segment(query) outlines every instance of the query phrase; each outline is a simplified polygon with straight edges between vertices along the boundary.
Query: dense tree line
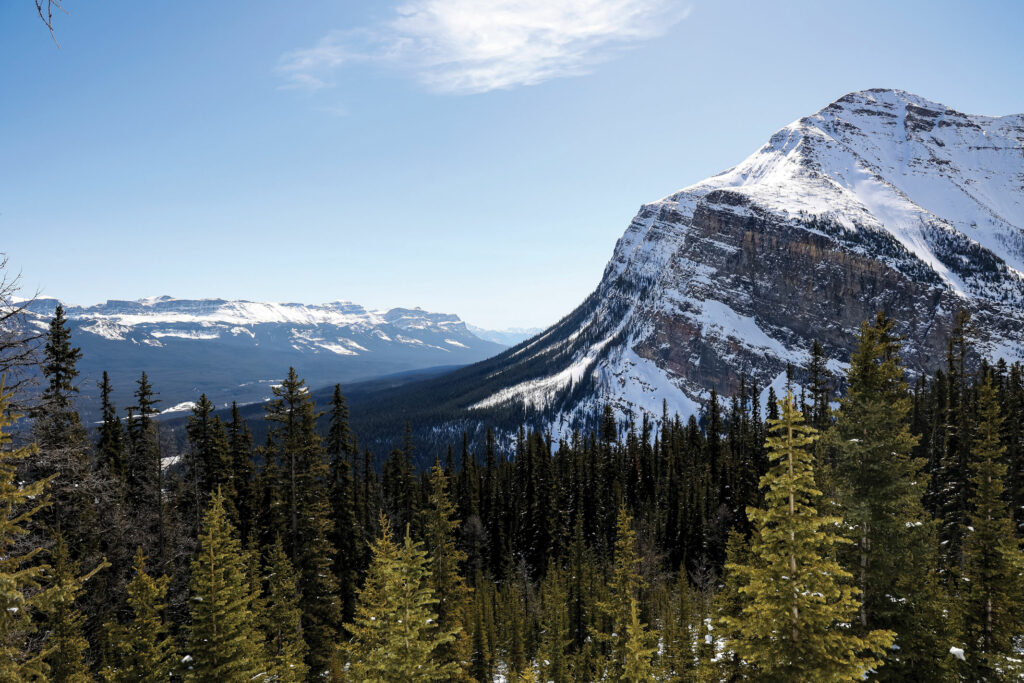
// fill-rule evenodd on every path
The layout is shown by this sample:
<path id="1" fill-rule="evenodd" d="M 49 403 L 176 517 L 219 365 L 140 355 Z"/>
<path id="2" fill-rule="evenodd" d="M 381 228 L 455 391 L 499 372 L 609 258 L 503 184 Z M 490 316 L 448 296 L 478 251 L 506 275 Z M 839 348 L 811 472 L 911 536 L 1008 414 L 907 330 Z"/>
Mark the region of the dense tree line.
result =
<path id="1" fill-rule="evenodd" d="M 428 681 L 742 681 L 996 681 L 1021 676 L 1024 624 L 1024 368 L 979 359 L 967 315 L 960 317 L 943 369 L 908 386 L 892 321 L 881 315 L 863 325 L 845 376 L 833 377 L 816 343 L 799 386 L 789 382 L 780 396 L 744 381 L 738 394 L 723 401 L 712 392 L 703 415 L 623 423 L 606 407 L 595 431 L 563 437 L 520 429 L 507 452 L 492 431 L 476 453 L 465 436 L 421 472 L 411 430 L 382 463 L 357 442 L 340 387 L 322 414 L 293 369 L 266 405 L 266 439 L 257 444 L 236 407 L 223 419 L 204 395 L 195 402 L 181 452 L 160 436 L 157 393 L 143 372 L 131 407 L 116 409 L 107 377 L 101 385 L 103 420 L 91 430 L 75 412 L 78 357 L 59 306 L 42 347 L 43 393 L 30 415 L 31 443 L 15 446 L 11 391 L 0 391 L 0 680 L 117 681 Z"/>

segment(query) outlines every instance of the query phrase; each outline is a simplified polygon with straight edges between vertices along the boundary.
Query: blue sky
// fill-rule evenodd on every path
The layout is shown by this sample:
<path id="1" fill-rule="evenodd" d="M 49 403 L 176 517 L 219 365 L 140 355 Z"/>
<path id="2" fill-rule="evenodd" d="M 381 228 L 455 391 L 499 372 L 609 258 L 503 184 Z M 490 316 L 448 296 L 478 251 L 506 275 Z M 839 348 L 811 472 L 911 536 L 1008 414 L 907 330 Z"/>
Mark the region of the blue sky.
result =
<path id="1" fill-rule="evenodd" d="M 490 327 L 546 325 L 572 309 L 596 284 L 615 244 L 639 206 L 739 162 L 782 126 L 855 89 L 899 87 L 970 113 L 999 115 L 1024 111 L 1024 2 L 773 2 L 633 0 L 410 0 L 388 2 L 251 0 L 245 3 L 147 2 L 64 0 L 67 13 L 56 16 L 57 49 L 27 0 L 9 0 L 0 8 L 0 244 L 26 286 L 77 303 L 165 294 L 316 303 L 344 298 L 371 306 L 423 306 Z"/>

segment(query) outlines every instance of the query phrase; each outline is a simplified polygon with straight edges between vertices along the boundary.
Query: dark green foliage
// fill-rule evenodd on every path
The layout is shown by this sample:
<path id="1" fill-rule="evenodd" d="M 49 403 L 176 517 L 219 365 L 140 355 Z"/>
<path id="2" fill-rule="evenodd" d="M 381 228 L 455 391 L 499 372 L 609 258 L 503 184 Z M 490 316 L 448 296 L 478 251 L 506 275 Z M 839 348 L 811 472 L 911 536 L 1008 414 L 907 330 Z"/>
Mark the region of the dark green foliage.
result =
<path id="1" fill-rule="evenodd" d="M 102 672 L 103 679 L 112 683 L 159 683 L 168 680 L 178 661 L 168 626 L 162 615 L 166 607 L 169 578 L 165 577 L 154 578 L 146 573 L 144 557 L 140 549 L 136 554 L 134 562 L 135 575 L 127 587 L 127 605 L 131 614 L 125 623 L 111 622 L 106 625 L 107 639 L 111 650 L 108 664 Z"/>
<path id="2" fill-rule="evenodd" d="M 253 606 L 255 597 L 247 570 L 246 559 L 235 529 L 228 519 L 222 494 L 216 491 L 203 518 L 197 553 L 191 568 L 190 622 L 187 633 L 188 653 L 186 680 L 237 682 L 249 681 L 267 669 L 263 638 Z"/>

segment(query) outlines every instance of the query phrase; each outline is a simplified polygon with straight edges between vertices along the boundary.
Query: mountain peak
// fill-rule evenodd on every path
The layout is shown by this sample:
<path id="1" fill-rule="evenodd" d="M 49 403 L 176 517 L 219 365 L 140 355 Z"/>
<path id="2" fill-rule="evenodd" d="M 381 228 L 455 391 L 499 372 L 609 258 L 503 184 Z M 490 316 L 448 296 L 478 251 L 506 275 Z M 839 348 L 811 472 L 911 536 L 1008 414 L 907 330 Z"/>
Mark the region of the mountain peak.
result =
<path id="1" fill-rule="evenodd" d="M 984 335 L 979 345 L 990 358 L 1024 359 L 1024 116 L 994 117 L 964 114 L 905 90 L 876 88 L 848 93 L 825 107 L 780 129 L 759 149 L 732 168 L 644 206 L 621 237 L 596 291 L 575 311 L 528 343 L 486 364 L 470 407 L 480 411 L 515 402 L 541 416 L 558 431 L 611 403 L 625 417 L 640 411 L 659 416 L 663 401 L 682 414 L 695 412 L 713 388 L 721 395 L 735 395 L 743 382 L 763 388 L 780 380 L 787 366 L 805 367 L 815 338 L 825 346 L 833 371 L 840 371 L 854 346 L 859 324 L 881 310 L 896 319 L 905 338 L 904 359 L 914 371 L 928 370 L 942 356 L 945 340 L 960 307 L 971 311 Z"/>

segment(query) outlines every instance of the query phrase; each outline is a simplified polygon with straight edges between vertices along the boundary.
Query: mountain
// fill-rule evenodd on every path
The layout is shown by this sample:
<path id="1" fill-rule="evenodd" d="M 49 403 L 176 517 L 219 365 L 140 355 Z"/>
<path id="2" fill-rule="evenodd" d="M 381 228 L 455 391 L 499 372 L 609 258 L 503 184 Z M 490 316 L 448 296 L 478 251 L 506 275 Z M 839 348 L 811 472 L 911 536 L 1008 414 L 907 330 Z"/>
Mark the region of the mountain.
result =
<path id="1" fill-rule="evenodd" d="M 467 323 L 466 325 L 468 330 L 479 338 L 509 347 L 520 343 L 530 338 L 543 331 L 545 328 L 535 327 L 527 328 L 519 327 L 515 327 L 498 330 L 489 330 Z"/>
<path id="2" fill-rule="evenodd" d="M 944 361 L 946 339 L 959 308 L 971 311 L 985 356 L 1019 360 L 1024 351 L 1024 115 L 996 117 L 968 115 L 900 90 L 877 89 L 851 93 L 776 132 L 763 147 L 734 167 L 641 208 L 619 241 L 595 291 L 574 311 L 542 333 L 494 358 L 427 382 L 411 384 L 365 405 L 366 411 L 406 405 L 405 417 L 414 416 L 415 401 L 429 399 L 430 412 L 419 414 L 424 423 L 445 415 L 447 428 L 431 427 L 432 434 L 445 434 L 491 420 L 512 427 L 525 420 L 550 429 L 558 436 L 586 423 L 607 403 L 622 417 L 661 414 L 663 404 L 684 417 L 699 412 L 713 389 L 725 397 L 738 391 L 742 376 L 762 389 L 783 384 L 788 363 L 794 365 L 799 380 L 815 338 L 823 344 L 833 372 L 843 371 L 862 321 L 882 310 L 898 321 L 906 340 L 902 359 L 914 371 L 925 371 Z"/>
<path id="3" fill-rule="evenodd" d="M 112 301 L 92 306 L 65 306 L 74 343 L 82 348 L 81 372 L 82 410 L 88 417 L 95 416 L 98 379 L 106 369 L 114 386 L 116 404 L 122 408 L 131 404 L 131 394 L 141 371 L 146 370 L 162 401 L 159 407 L 167 411 L 184 410 L 204 391 L 217 405 L 261 401 L 271 395 L 271 389 L 293 365 L 312 387 L 337 382 L 350 382 L 430 367 L 464 365 L 492 356 L 506 347 L 473 335 L 457 315 L 402 308 L 374 311 L 353 303 L 340 301 L 319 305 L 269 303 L 215 299 L 188 300 L 163 296 L 132 301 Z M 44 331 L 58 303 L 56 299 L 37 299 L 28 306 L 29 322 Z"/>

